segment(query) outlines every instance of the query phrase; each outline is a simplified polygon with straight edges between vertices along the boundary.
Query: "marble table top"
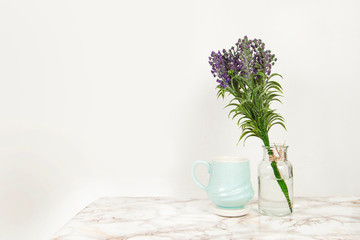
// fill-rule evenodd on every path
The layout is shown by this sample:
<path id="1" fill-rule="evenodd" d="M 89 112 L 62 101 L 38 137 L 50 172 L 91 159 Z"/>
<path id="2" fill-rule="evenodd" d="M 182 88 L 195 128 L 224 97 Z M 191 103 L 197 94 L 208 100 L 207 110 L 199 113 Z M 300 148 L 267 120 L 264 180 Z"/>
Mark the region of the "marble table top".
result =
<path id="1" fill-rule="evenodd" d="M 212 213 L 212 204 L 209 200 L 191 199 L 147 198 L 101 198 L 92 203 L 80 212 L 69 222 L 53 236 L 52 240 L 168 240 L 173 239 L 178 240 L 187 239 L 199 240 L 212 239 L 216 240 L 227 239 L 326 239 L 360 239 L 360 197 L 312 198 L 296 198 L 294 202 L 294 212 L 291 216 L 279 217 L 272 217 L 260 215 L 257 211 L 257 204 L 255 200 L 250 203 L 250 213 L 242 217 L 229 218 L 221 217 Z"/>

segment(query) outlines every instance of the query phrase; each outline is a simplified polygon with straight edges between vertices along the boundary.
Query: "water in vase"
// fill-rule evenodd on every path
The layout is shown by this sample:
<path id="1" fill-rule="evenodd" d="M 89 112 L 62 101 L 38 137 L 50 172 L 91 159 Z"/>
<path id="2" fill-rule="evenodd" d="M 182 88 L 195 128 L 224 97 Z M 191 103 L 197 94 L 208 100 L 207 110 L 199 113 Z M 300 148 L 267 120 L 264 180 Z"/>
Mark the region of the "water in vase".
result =
<path id="1" fill-rule="evenodd" d="M 258 178 L 259 188 L 259 194 L 258 198 L 259 204 L 258 203 L 260 213 L 265 215 L 280 216 L 284 216 L 290 214 L 290 209 L 286 199 L 275 177 L 264 176 Z M 288 187 L 288 191 L 290 198 L 291 202 L 293 202 L 292 195 L 293 197 L 293 177 L 288 178 L 283 179 Z"/>

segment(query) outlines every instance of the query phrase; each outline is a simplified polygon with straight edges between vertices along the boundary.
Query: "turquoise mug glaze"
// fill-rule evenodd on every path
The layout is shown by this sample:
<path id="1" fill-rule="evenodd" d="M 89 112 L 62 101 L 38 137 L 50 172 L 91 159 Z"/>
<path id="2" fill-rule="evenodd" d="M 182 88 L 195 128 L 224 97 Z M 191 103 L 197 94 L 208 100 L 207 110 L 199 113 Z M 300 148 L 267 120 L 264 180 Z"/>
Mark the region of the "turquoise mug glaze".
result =
<path id="1" fill-rule="evenodd" d="M 252 198 L 254 194 L 250 179 L 250 169 L 249 162 L 246 158 L 230 157 L 219 157 L 213 159 L 211 163 L 204 161 L 196 161 L 192 167 L 192 179 L 199 187 L 207 192 L 209 198 L 218 208 L 231 209 L 242 209 Z M 210 176 L 208 185 L 206 186 L 199 182 L 195 174 L 195 170 L 198 164 L 204 164 L 208 169 Z"/>

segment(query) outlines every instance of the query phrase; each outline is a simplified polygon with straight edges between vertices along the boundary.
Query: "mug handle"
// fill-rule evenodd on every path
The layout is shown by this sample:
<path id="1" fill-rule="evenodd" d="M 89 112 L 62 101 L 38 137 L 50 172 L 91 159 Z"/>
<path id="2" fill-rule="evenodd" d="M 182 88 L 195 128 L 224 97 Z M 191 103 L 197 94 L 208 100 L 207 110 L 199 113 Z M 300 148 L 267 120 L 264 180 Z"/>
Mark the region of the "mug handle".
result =
<path id="1" fill-rule="evenodd" d="M 197 161 L 193 164 L 192 169 L 192 178 L 195 183 L 202 189 L 206 191 L 207 190 L 207 186 L 205 186 L 201 183 L 200 183 L 196 177 L 195 172 L 195 168 L 196 170 L 197 165 L 201 164 L 205 165 L 208 169 L 209 174 L 210 172 L 210 164 L 206 161 Z"/>

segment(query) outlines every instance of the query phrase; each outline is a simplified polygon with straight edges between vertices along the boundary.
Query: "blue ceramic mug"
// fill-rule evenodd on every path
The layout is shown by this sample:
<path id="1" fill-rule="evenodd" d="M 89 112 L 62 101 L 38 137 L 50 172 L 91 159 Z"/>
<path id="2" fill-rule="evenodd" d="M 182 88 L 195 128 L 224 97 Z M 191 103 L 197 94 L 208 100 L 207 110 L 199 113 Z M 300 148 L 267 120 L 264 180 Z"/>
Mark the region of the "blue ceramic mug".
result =
<path id="1" fill-rule="evenodd" d="M 249 162 L 246 158 L 230 157 L 219 157 L 213 159 L 211 163 L 204 161 L 196 161 L 192 167 L 192 179 L 200 188 L 206 191 L 210 199 L 218 208 L 225 209 L 243 209 L 246 204 L 251 200 L 254 194 L 250 179 L 250 169 Z M 196 166 L 203 163 L 208 169 L 210 176 L 208 185 L 206 186 L 199 182 L 195 175 Z"/>

